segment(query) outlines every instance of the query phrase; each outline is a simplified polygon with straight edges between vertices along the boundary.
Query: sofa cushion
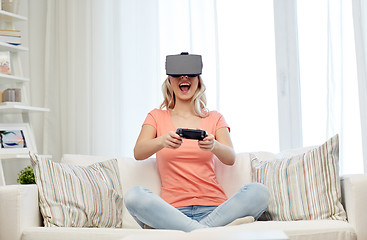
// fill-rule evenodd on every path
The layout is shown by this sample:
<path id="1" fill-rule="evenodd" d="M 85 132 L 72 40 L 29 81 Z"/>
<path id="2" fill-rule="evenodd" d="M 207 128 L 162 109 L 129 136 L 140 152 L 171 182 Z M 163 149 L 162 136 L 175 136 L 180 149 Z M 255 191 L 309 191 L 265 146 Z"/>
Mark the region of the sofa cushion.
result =
<path id="1" fill-rule="evenodd" d="M 110 240 L 131 239 L 138 239 L 142 236 L 142 239 L 168 239 L 172 240 L 179 239 L 195 240 L 212 239 L 226 239 L 232 233 L 241 232 L 242 237 L 246 236 L 246 233 L 267 232 L 282 230 L 291 240 L 355 240 L 357 239 L 355 231 L 352 225 L 344 221 L 328 220 L 314 220 L 310 221 L 307 220 L 303 221 L 259 221 L 252 223 L 233 226 L 199 229 L 187 233 L 177 230 L 125 229 L 77 228 L 53 228 L 33 227 L 24 229 L 23 233 L 22 240 L 47 240 L 51 239 L 56 240 L 102 240 L 106 239 Z M 261 239 L 258 234 L 253 234 L 258 237 L 250 239 Z M 241 238 L 233 238 L 236 239 L 243 239 Z"/>
<path id="2" fill-rule="evenodd" d="M 296 240 L 357 240 L 357 235 L 353 226 L 349 223 L 344 221 L 332 220 L 302 220 L 300 221 L 257 221 L 253 223 L 232 226 L 204 229 L 199 229 L 192 232 L 193 233 L 203 233 L 202 236 L 218 235 L 223 232 L 240 231 L 254 231 L 263 232 L 276 230 L 280 230 L 286 233 L 290 240 Z M 255 239 L 261 239 L 260 237 Z"/>
<path id="3" fill-rule="evenodd" d="M 86 167 L 53 162 L 45 157 L 38 156 L 37 154 L 30 154 L 36 182 L 38 187 L 40 208 L 44 221 L 46 227 L 52 226 L 69 227 L 122 227 L 122 204 L 123 202 L 117 160 L 113 159 L 93 164 Z"/>
<path id="4" fill-rule="evenodd" d="M 266 185 L 270 192 L 271 196 L 267 211 L 263 216 L 269 220 L 285 221 L 294 220 L 306 220 L 325 219 L 346 220 L 346 214 L 341 203 L 341 195 L 338 164 L 338 156 L 339 152 L 338 143 L 338 134 L 320 146 L 312 149 L 302 154 L 294 154 L 296 155 L 282 153 L 280 158 L 276 156 L 272 159 L 264 160 L 253 154 L 252 160 L 253 176 L 254 181 L 260 182 Z"/>
<path id="5" fill-rule="evenodd" d="M 181 235 L 186 233 L 178 230 L 167 230 L 153 229 L 155 230 L 147 229 L 135 229 L 113 228 L 80 228 L 70 227 L 56 228 L 34 227 L 30 227 L 23 230 L 22 239 L 20 240 L 122 240 L 129 236 L 138 236 L 142 234 L 148 234 L 152 237 L 159 236 L 166 236 L 168 235 L 172 237 L 171 239 L 174 240 L 174 237 Z"/>
<path id="6" fill-rule="evenodd" d="M 219 161 L 221 160 L 216 159 L 215 165 L 215 169 L 216 177 L 218 182 L 222 187 L 224 191 L 228 198 L 238 191 L 242 186 L 251 182 L 252 182 L 251 168 L 250 161 L 250 157 L 249 153 L 236 153 L 236 159 L 234 165 L 226 165 Z"/>
<path id="7" fill-rule="evenodd" d="M 138 161 L 133 158 L 117 158 L 120 176 L 120 181 L 122 188 L 123 195 L 132 187 L 135 186 L 141 186 L 145 187 L 149 189 L 154 193 L 158 195 L 160 194 L 160 188 L 161 184 L 155 159 L 153 158 L 147 159 L 143 161 Z M 111 157 L 104 156 L 82 155 L 77 154 L 64 154 L 61 161 L 62 163 L 66 163 L 76 165 L 86 166 L 96 162 L 106 160 Z M 140 227 L 130 214 L 123 203 L 123 227 L 126 228 L 140 228 Z"/>

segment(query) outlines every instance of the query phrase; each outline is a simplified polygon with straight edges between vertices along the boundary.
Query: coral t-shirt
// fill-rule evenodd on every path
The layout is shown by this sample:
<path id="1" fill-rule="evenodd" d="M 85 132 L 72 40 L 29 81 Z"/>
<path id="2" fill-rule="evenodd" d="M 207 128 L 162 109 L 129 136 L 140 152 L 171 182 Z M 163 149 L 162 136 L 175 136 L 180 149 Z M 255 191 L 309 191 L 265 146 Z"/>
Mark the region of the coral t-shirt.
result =
<path id="1" fill-rule="evenodd" d="M 167 202 L 175 207 L 179 207 L 195 205 L 212 206 L 217 206 L 224 202 L 227 198 L 221 186 L 218 184 L 214 170 L 214 165 L 216 157 L 212 152 L 204 151 L 199 148 L 197 140 L 184 139 L 183 144 L 177 149 L 172 149 L 164 148 L 156 153 L 156 159 L 162 185 L 161 188 L 161 197 Z M 167 134 L 170 131 L 177 131 L 171 119 L 170 112 L 167 110 L 154 109 L 147 116 L 144 123 L 155 127 L 157 132 L 157 137 Z M 208 134 L 213 134 L 215 137 L 217 129 L 225 127 L 229 128 L 222 115 L 215 111 L 211 111 L 207 117 L 202 118 L 200 129 L 206 130 Z"/>

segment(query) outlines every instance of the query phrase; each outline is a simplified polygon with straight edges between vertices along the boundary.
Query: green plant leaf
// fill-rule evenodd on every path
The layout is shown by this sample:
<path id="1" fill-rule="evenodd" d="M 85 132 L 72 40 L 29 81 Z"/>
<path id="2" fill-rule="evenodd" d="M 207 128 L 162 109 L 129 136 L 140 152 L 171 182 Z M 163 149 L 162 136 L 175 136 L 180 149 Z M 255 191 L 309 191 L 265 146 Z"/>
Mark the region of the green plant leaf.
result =
<path id="1" fill-rule="evenodd" d="M 21 184 L 35 184 L 35 178 L 33 170 L 31 166 L 28 166 L 22 170 L 18 173 L 18 177 L 17 182 Z"/>

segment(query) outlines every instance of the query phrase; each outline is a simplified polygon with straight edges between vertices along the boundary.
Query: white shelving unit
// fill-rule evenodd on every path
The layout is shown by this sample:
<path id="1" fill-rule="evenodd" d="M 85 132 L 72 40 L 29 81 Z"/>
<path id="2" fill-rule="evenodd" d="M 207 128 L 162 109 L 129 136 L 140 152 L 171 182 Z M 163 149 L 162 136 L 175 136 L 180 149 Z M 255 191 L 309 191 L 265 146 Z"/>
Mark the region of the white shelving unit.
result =
<path id="1" fill-rule="evenodd" d="M 0 103 L 0 124 L 15 124 L 24 123 L 29 124 L 30 131 L 33 139 L 34 151 L 37 151 L 32 128 L 30 115 L 34 113 L 41 113 L 48 112 L 49 108 L 38 107 L 30 105 L 29 96 L 28 98 L 30 79 L 26 76 L 24 76 L 22 66 L 25 64 L 29 64 L 29 55 L 25 58 L 21 58 L 19 54 L 28 54 L 29 50 L 26 43 L 24 43 L 24 32 L 22 32 L 22 45 L 18 45 L 18 46 L 0 42 L 0 51 L 9 51 L 11 56 L 11 61 L 12 75 L 0 74 L 0 89 L 3 90 L 10 87 L 15 88 L 21 88 L 21 102 L 10 102 Z M 0 24 L 1 28 L 12 29 L 16 29 L 19 25 L 19 24 L 27 27 L 28 21 L 27 17 L 12 13 L 0 10 Z M 14 153 L 12 154 L 0 154 L 0 186 L 5 184 L 5 180 L 2 161 L 12 159 L 16 160 L 29 158 L 25 153 Z"/>

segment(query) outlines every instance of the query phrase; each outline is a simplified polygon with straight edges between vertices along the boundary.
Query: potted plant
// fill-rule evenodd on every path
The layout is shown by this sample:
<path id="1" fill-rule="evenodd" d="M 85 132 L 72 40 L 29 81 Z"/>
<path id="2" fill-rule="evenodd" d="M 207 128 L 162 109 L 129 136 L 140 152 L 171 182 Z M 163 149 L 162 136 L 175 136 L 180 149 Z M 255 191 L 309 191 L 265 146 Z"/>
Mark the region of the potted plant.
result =
<path id="1" fill-rule="evenodd" d="M 21 184 L 35 184 L 35 178 L 33 170 L 31 166 L 28 166 L 22 170 L 18 173 L 18 177 L 17 182 Z"/>

